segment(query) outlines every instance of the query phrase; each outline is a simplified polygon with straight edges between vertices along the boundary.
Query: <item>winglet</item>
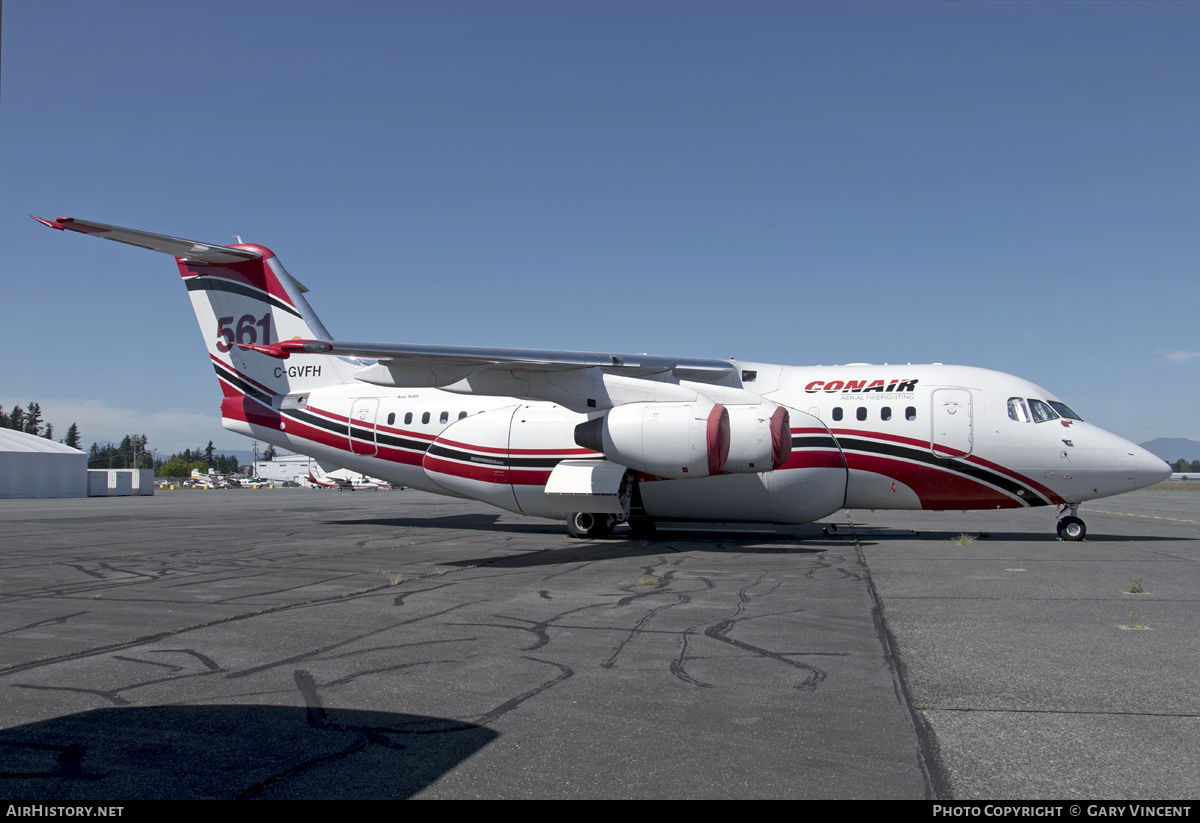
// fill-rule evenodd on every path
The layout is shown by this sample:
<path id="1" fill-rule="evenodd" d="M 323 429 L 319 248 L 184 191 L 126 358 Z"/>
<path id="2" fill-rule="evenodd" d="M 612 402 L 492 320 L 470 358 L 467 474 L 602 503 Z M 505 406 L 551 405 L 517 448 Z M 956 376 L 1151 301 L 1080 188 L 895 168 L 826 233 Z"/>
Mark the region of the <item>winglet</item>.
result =
<path id="1" fill-rule="evenodd" d="M 64 220 L 68 221 L 72 218 L 59 218 L 55 221 L 52 221 L 32 215 L 28 215 L 32 218 L 44 225 L 57 230 L 64 230 L 65 226 L 61 224 Z"/>

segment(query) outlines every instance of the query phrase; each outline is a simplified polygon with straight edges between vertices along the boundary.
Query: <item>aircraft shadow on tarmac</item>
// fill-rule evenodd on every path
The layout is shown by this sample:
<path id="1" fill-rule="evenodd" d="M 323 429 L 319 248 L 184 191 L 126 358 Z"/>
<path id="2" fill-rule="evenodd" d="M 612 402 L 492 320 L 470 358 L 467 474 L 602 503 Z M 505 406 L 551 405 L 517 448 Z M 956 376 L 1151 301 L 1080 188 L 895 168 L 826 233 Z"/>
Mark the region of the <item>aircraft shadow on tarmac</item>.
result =
<path id="1" fill-rule="evenodd" d="M 497 738 L 499 733 L 482 726 L 434 717 L 368 711 L 244 705 L 211 705 L 113 708 L 100 709 L 0 730 L 0 797 L 69 800 L 139 799 L 408 798 Z"/>
<path id="2" fill-rule="evenodd" d="M 982 547 L 991 542 L 1044 543 L 1048 545 L 1071 546 L 1085 549 L 1089 543 L 1131 542 L 1175 542 L 1200 539 L 1193 538 L 1147 535 L 1129 535 L 1110 533 L 1089 533 L 1083 542 L 1061 541 L 1052 534 L 1044 531 L 1030 532 L 1003 532 L 983 530 L 955 530 L 951 531 L 931 530 L 912 531 L 892 529 L 885 527 L 856 526 L 852 529 L 843 526 L 835 533 L 846 541 L 856 538 L 866 546 L 880 541 L 903 542 L 907 540 L 918 540 L 926 542 L 953 541 L 964 534 L 978 537 L 973 546 Z"/>
<path id="3" fill-rule="evenodd" d="M 593 562 L 619 557 L 660 557 L 667 553 L 730 553 L 742 555 L 818 554 L 832 547 L 844 547 L 847 543 L 816 543 L 806 540 L 803 546 L 793 542 L 761 537 L 697 536 L 688 535 L 651 539 L 624 539 L 618 536 L 602 540 L 565 540 L 561 547 L 544 547 L 530 551 L 498 557 L 491 556 L 457 561 L 441 561 L 439 565 L 468 567 L 485 565 L 491 568 L 527 568 L 575 563 Z"/>
<path id="4" fill-rule="evenodd" d="M 467 514 L 425 518 L 366 518 L 346 519 L 323 521 L 328 525 L 378 526 L 396 528 L 419 528 L 498 532 L 528 534 L 563 534 L 565 530 L 562 524 L 532 522 L 498 523 L 501 514 Z"/>

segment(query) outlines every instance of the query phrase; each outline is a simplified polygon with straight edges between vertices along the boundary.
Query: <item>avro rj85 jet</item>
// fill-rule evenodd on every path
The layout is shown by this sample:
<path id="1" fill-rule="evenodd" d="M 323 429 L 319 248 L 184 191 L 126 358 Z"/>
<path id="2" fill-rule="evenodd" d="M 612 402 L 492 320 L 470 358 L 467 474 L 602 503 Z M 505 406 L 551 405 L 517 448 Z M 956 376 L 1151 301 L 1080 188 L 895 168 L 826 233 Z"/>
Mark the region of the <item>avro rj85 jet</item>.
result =
<path id="1" fill-rule="evenodd" d="M 1057 506 L 1059 537 L 1079 541 L 1087 531 L 1076 510 L 1081 501 L 1136 490 L 1169 477 L 1170 466 L 1143 449 L 1089 423 L 1047 390 L 1014 376 L 978 368 L 938 365 L 863 365 L 796 367 L 751 362 L 607 353 L 350 342 L 334 339 L 309 306 L 302 287 L 267 247 L 249 244 L 219 246 L 62 217 L 41 224 L 172 254 L 189 295 L 223 394 L 220 413 L 227 429 L 392 483 L 483 502 L 514 512 L 566 521 L 574 536 L 603 537 L 623 522 L 643 534 L 668 521 L 800 524 L 820 519 L 842 508 L 957 510 Z"/>

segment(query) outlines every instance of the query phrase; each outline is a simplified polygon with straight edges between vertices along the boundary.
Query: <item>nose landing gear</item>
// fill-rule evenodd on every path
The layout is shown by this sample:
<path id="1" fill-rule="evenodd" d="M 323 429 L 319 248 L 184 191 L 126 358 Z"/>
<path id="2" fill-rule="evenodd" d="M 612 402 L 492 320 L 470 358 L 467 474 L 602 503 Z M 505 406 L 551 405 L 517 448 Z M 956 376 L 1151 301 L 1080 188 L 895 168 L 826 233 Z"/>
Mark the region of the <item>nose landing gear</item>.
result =
<path id="1" fill-rule="evenodd" d="M 1060 518 L 1057 525 L 1057 533 L 1061 540 L 1074 542 L 1083 540 L 1086 535 L 1086 526 L 1083 520 L 1077 516 L 1078 504 L 1065 503 L 1059 509 L 1060 515 L 1069 510 L 1071 515 Z"/>

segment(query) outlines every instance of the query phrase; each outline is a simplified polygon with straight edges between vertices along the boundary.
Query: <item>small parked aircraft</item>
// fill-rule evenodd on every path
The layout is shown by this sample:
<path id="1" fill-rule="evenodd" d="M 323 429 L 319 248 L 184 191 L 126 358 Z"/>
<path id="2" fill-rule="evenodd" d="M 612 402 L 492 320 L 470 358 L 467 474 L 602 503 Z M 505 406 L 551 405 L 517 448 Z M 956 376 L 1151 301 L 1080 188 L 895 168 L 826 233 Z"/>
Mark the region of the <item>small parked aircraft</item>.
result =
<path id="1" fill-rule="evenodd" d="M 624 521 L 638 534 L 666 521 L 806 523 L 846 508 L 957 510 L 1057 506 L 1059 537 L 1081 541 L 1087 530 L 1076 509 L 1082 501 L 1138 489 L 1170 477 L 1170 466 L 1140 447 L 1086 422 L 1052 393 L 1018 377 L 979 368 L 940 365 L 867 365 L 796 367 L 751 362 L 606 353 L 335 341 L 309 306 L 304 288 L 266 247 L 250 244 L 220 246 L 62 217 L 41 224 L 172 254 L 189 295 L 223 393 L 222 420 L 227 429 L 361 473 L 430 492 L 478 500 L 515 512 L 565 520 L 572 536 L 603 537 Z"/>

